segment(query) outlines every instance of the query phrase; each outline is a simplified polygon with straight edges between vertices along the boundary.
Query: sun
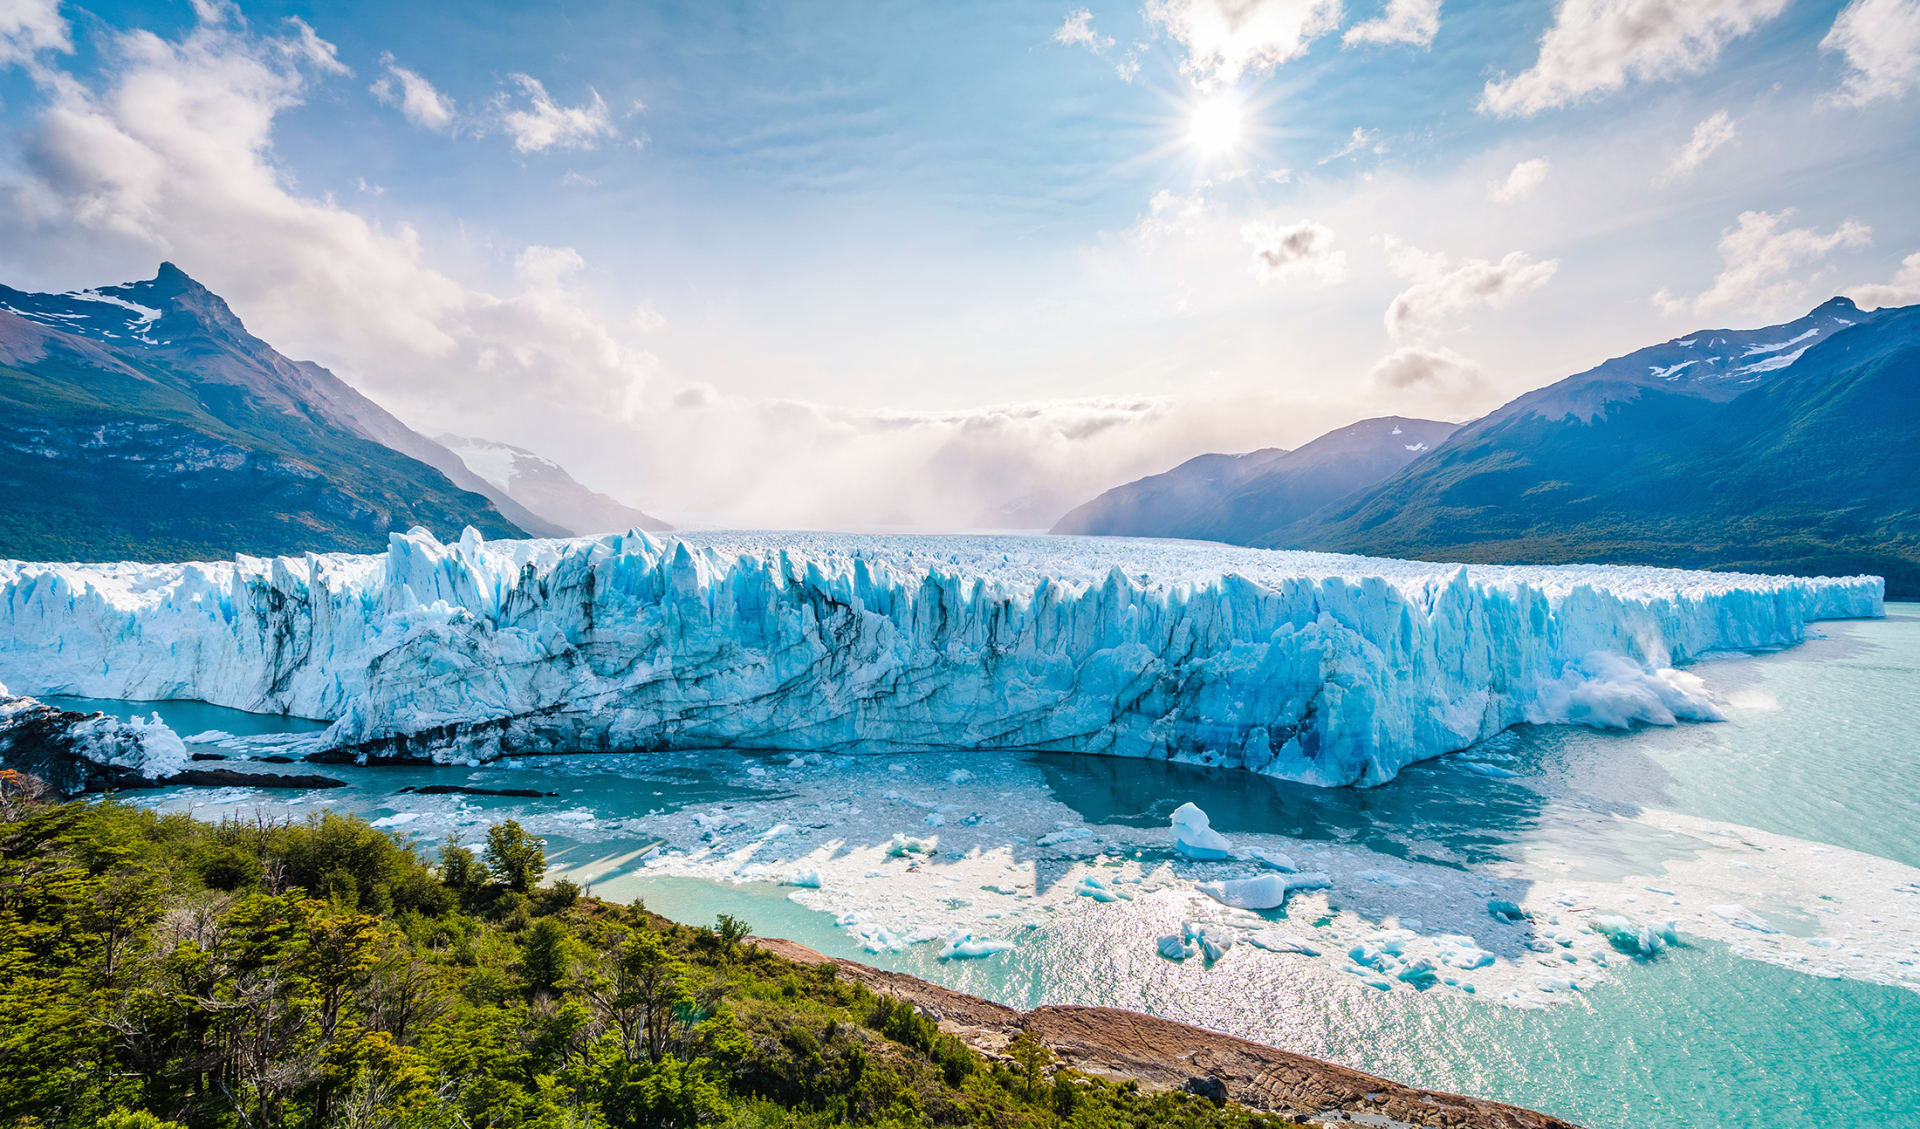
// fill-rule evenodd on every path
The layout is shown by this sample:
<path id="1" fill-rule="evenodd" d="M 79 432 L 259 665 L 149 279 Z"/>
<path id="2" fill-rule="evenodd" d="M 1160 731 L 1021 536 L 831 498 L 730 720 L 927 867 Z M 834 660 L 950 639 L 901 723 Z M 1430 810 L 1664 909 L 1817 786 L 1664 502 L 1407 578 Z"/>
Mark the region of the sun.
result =
<path id="1" fill-rule="evenodd" d="M 1243 108 L 1237 99 L 1226 93 L 1217 93 L 1202 97 L 1191 106 L 1188 118 L 1188 143 L 1206 158 L 1220 158 L 1231 154 L 1239 147 L 1245 132 L 1245 117 Z"/>

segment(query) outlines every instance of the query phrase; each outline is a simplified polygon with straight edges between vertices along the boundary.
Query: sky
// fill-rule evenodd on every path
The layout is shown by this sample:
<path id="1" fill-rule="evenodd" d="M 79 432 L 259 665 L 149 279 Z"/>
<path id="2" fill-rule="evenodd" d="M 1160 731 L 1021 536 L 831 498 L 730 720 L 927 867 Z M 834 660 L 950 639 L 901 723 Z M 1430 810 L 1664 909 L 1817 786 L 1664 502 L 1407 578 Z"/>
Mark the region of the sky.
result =
<path id="1" fill-rule="evenodd" d="M 253 331 L 292 357 L 323 363 L 417 429 L 506 440 L 556 459 L 589 485 L 672 520 L 707 526 L 1037 528 L 1105 488 L 1204 452 L 1294 446 L 1356 419 L 1388 414 L 1462 420 L 1616 355 L 1696 329 L 1778 323 L 1842 292 L 1869 306 L 1920 303 L 1920 0 L 1128 0 L 1122 3 L 434 3 L 0 0 L 0 282 L 57 291 L 148 277 L 168 259 L 225 297 Z"/>

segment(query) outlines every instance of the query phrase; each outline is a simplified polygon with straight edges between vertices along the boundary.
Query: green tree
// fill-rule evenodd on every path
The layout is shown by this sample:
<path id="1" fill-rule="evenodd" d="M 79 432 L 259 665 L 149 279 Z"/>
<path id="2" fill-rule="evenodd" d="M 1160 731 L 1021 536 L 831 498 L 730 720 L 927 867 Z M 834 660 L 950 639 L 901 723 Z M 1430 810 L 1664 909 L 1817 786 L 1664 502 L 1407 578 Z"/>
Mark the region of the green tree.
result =
<path id="1" fill-rule="evenodd" d="M 496 881 L 517 893 L 525 894 L 538 885 L 548 868 L 542 840 L 530 835 L 514 819 L 490 826 L 485 851 L 486 864 Z"/>
<path id="2" fill-rule="evenodd" d="M 486 876 L 484 871 L 473 852 L 460 844 L 457 836 L 449 834 L 441 850 L 441 877 L 445 885 L 460 893 L 472 892 L 483 884 Z"/>
<path id="3" fill-rule="evenodd" d="M 716 932 L 722 954 L 729 959 L 736 955 L 739 943 L 750 934 L 751 928 L 747 922 L 730 914 L 722 913 L 717 916 Z"/>
<path id="4" fill-rule="evenodd" d="M 568 975 L 572 959 L 572 938 L 565 925 L 551 916 L 537 919 L 522 935 L 521 973 L 530 995 L 555 994 Z"/>

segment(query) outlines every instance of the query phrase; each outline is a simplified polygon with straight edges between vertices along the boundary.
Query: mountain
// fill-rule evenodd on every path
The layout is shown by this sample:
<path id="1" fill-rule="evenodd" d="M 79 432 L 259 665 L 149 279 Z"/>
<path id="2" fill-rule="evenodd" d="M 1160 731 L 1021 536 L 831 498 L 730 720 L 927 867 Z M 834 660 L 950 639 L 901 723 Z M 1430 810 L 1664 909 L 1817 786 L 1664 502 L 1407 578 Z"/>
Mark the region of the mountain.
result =
<path id="1" fill-rule="evenodd" d="M 471 471 L 518 503 L 576 536 L 620 532 L 636 528 L 652 531 L 670 530 L 672 525 L 585 487 L 554 461 L 522 448 L 490 440 L 443 434 L 437 437 L 438 443 L 458 456 Z"/>
<path id="2" fill-rule="evenodd" d="M 1385 416 L 1362 421 L 1326 434 L 1293 451 L 1271 448 L 1240 455 L 1210 454 L 1196 457 L 1167 472 L 1120 486 L 1067 514 L 1054 526 L 1054 533 L 1176 537 L 1250 544 L 1270 537 L 1328 505 L 1381 481 L 1446 440 L 1458 424 Z"/>
<path id="3" fill-rule="evenodd" d="M 1520 397 L 1455 434 L 1446 444 L 1372 489 L 1258 543 L 1430 559 L 1540 563 L 1611 561 L 1803 574 L 1866 572 L 1885 576 L 1890 597 L 1920 593 L 1920 306 L 1866 312 L 1838 297 L 1790 323 L 1753 330 L 1708 330 L 1643 349 Z"/>
<path id="4" fill-rule="evenodd" d="M 1069 512 L 1053 526 L 1051 533 L 1111 536 L 1198 537 L 1198 516 L 1216 505 L 1226 495 L 1288 453 L 1284 448 L 1268 448 L 1243 454 L 1203 453 L 1167 471 L 1115 487 Z"/>
<path id="5" fill-rule="evenodd" d="M 152 280 L 62 294 L 35 294 L 0 286 L 0 488 L 9 499 L 0 517 L 0 556 L 42 559 L 173 559 L 381 548 L 389 531 L 422 525 L 450 535 L 469 523 L 490 537 L 561 533 L 474 474 L 452 453 L 413 431 L 319 365 L 289 360 L 249 333 L 223 300 L 168 262 Z"/>

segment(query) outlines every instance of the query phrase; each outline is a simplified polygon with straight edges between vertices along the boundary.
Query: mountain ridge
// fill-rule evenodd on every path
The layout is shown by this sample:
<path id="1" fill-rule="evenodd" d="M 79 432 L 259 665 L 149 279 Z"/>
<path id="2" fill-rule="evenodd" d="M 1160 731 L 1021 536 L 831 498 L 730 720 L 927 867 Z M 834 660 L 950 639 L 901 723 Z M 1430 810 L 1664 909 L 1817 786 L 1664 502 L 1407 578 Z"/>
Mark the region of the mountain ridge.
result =
<path id="1" fill-rule="evenodd" d="M 1865 310 L 1837 296 L 1790 321 L 1751 329 L 1704 329 L 1635 350 L 1515 397 L 1370 483 L 1308 512 L 1248 495 L 1247 485 L 1214 486 L 1182 497 L 1180 519 L 1125 533 L 1197 537 L 1260 547 L 1310 549 L 1413 559 L 1517 564 L 1630 563 L 1727 570 L 1824 574 L 1871 572 L 1885 577 L 1890 597 L 1920 596 L 1920 495 L 1920 434 L 1909 406 L 1920 396 L 1920 306 Z M 1109 490 L 1123 499 L 1158 476 Z M 1235 505 L 1261 517 L 1219 521 Z M 1336 431 L 1296 450 L 1291 459 L 1332 437 Z"/>
<path id="2" fill-rule="evenodd" d="M 417 434 L 319 365 L 290 360 L 250 333 L 224 300 L 169 262 L 148 280 L 55 295 L 0 288 L 0 482 L 14 502 L 0 518 L 0 554 L 45 559 L 174 559 L 337 549 L 377 549 L 390 531 L 422 524 L 451 533 L 468 524 L 496 538 L 557 530 L 514 503 L 495 504 L 488 487 L 451 453 Z"/>
<path id="3" fill-rule="evenodd" d="M 671 531 L 671 524 L 581 484 L 559 464 L 530 450 L 500 441 L 440 433 L 433 440 L 455 454 L 474 473 L 511 498 L 564 528 L 570 535 L 581 536 L 640 529 L 652 532 Z"/>
<path id="4" fill-rule="evenodd" d="M 1388 415 L 1364 420 L 1324 434 L 1296 449 L 1268 448 L 1237 455 L 1205 453 L 1164 472 L 1115 487 L 1063 516 L 1050 531 L 1062 534 L 1177 537 L 1247 544 L 1375 482 L 1426 453 L 1452 433 L 1457 424 Z"/>

